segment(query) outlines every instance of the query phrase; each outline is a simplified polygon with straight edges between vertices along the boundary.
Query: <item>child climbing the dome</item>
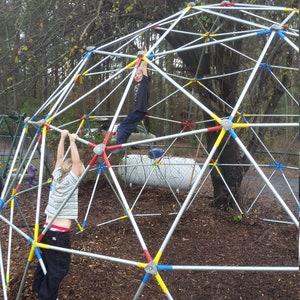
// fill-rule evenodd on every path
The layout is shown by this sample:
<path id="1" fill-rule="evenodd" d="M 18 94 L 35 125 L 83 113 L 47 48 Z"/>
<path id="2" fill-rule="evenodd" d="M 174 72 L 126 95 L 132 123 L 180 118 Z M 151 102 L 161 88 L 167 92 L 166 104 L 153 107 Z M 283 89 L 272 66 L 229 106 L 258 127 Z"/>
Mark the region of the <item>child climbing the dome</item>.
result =
<path id="1" fill-rule="evenodd" d="M 129 137 L 136 127 L 144 118 L 148 111 L 149 104 L 150 90 L 151 85 L 150 82 L 150 76 L 148 76 L 147 67 L 147 63 L 143 59 L 140 65 L 137 69 L 134 78 L 137 84 L 134 89 L 134 108 L 126 117 L 121 123 L 118 127 L 117 131 L 116 144 L 122 144 L 126 143 Z M 142 46 L 142 50 L 145 54 L 147 51 L 146 46 Z M 120 152 L 122 149 L 118 149 L 111 151 L 114 153 Z"/>
<path id="2" fill-rule="evenodd" d="M 84 166 L 80 159 L 79 154 L 76 143 L 77 134 L 71 134 L 66 130 L 62 130 L 60 139 L 57 150 L 57 154 L 55 166 L 52 176 L 53 178 L 50 190 L 48 202 L 47 206 L 45 210 L 46 216 L 45 226 L 51 223 L 50 227 L 41 240 L 42 243 L 64 248 L 71 248 L 70 235 L 71 221 L 78 218 L 78 187 L 75 188 L 78 182 L 80 176 L 84 170 Z M 58 296 L 59 287 L 63 279 L 68 274 L 71 258 L 71 254 L 67 252 L 58 251 L 50 249 L 41 249 L 41 256 L 47 272 L 45 275 L 39 263 L 37 266 L 34 274 L 33 291 L 37 293 L 39 300 L 56 300 Z M 65 155 L 64 146 L 67 136 L 69 136 L 71 158 L 65 159 Z M 62 204 L 67 200 L 66 204 L 61 208 Z"/>

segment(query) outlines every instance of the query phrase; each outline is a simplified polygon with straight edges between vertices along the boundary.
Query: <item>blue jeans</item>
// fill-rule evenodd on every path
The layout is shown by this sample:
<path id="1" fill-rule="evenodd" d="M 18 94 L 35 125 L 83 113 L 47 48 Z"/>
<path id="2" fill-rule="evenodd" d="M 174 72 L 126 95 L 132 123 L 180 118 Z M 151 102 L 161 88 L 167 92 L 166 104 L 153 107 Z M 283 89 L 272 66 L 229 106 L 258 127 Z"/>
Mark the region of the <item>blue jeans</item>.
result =
<path id="1" fill-rule="evenodd" d="M 122 144 L 126 143 L 128 139 L 131 134 L 136 128 L 139 123 L 143 120 L 146 114 L 146 112 L 135 111 L 131 111 L 127 116 L 121 123 L 118 127 L 117 134 L 116 143 L 118 144 Z"/>
<path id="2" fill-rule="evenodd" d="M 39 262 L 35 271 L 33 284 L 32 288 L 34 292 L 38 293 L 39 300 L 56 300 L 58 297 L 59 286 L 63 279 L 68 273 L 71 260 L 71 255 L 69 253 L 47 249 L 42 249 L 42 259 L 45 265 L 47 272 L 45 276 L 39 264 Z M 70 232 L 60 232 L 48 230 L 43 238 L 41 242 L 50 245 L 66 248 L 70 248 Z"/>

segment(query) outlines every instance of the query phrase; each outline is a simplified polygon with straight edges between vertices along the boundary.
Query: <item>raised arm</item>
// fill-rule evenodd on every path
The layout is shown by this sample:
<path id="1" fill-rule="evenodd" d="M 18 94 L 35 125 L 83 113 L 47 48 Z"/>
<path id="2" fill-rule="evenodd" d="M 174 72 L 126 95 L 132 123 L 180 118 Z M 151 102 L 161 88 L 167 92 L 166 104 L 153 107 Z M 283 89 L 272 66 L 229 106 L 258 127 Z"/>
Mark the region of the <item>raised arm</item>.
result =
<path id="1" fill-rule="evenodd" d="M 63 163 L 65 153 L 64 152 L 64 146 L 65 140 L 69 133 L 69 131 L 67 130 L 62 130 L 60 140 L 58 145 L 56 159 L 55 168 L 61 167 Z"/>
<path id="2" fill-rule="evenodd" d="M 142 71 L 143 75 L 148 76 L 147 67 L 147 62 L 143 60 L 142 61 L 140 65 L 140 67 Z M 147 52 L 147 47 L 144 45 L 143 44 L 142 50 L 144 53 L 145 55 Z"/>
<path id="3" fill-rule="evenodd" d="M 80 159 L 80 157 L 76 143 L 77 134 L 69 134 L 70 144 L 71 155 L 72 163 L 72 171 L 75 175 L 79 177 L 81 175 L 82 171 L 83 165 Z"/>

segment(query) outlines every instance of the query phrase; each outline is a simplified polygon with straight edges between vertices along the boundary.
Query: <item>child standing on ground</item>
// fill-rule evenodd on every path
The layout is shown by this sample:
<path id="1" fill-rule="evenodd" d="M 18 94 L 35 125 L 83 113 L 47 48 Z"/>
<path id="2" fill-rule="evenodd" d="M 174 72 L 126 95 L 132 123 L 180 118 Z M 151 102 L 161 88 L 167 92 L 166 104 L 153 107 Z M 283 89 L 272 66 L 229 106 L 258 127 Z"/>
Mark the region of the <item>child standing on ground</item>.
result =
<path id="1" fill-rule="evenodd" d="M 140 66 L 137 70 L 134 78 L 137 83 L 134 90 L 135 103 L 134 104 L 134 110 L 130 112 L 127 116 L 121 123 L 118 127 L 117 132 L 116 144 L 121 144 L 126 143 L 129 137 L 136 127 L 144 118 L 148 111 L 149 104 L 150 90 L 150 78 L 147 72 L 147 62 L 142 61 Z M 144 45 L 142 51 L 147 52 L 147 49 Z"/>
<path id="2" fill-rule="evenodd" d="M 46 221 L 45 226 L 52 221 L 62 204 L 68 196 L 69 198 L 65 205 L 61 210 L 40 242 L 50 245 L 66 248 L 70 248 L 70 233 L 71 221 L 78 218 L 78 188 L 75 189 L 70 197 L 70 194 L 84 170 L 83 162 L 81 162 L 76 143 L 77 134 L 71 134 L 66 130 L 62 130 L 60 139 L 57 150 L 57 156 L 54 170 L 52 174 L 53 179 L 50 190 L 48 204 L 45 211 L 46 215 Z M 37 293 L 40 300 L 56 300 L 58 296 L 59 286 L 63 279 L 68 274 L 71 258 L 71 254 L 66 252 L 57 251 L 49 249 L 42 249 L 42 257 L 47 273 L 45 276 L 39 264 L 37 266 L 34 276 L 33 287 L 33 291 Z M 67 136 L 69 136 L 70 146 L 71 158 L 64 160 L 65 153 L 64 146 Z"/>

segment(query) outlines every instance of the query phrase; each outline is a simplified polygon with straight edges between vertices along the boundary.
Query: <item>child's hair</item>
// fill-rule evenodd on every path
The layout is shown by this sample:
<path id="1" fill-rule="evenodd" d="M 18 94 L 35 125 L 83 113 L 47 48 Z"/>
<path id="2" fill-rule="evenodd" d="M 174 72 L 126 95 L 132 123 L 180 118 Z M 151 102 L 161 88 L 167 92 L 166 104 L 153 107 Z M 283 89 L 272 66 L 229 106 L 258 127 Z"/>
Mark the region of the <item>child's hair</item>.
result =
<path id="1" fill-rule="evenodd" d="M 60 181 L 62 181 L 65 177 L 70 172 L 72 168 L 72 160 L 71 158 L 67 158 L 63 163 L 61 167 L 62 175 Z M 80 175 L 84 172 L 85 168 L 83 162 L 81 162 L 80 171 Z"/>
<path id="2" fill-rule="evenodd" d="M 66 159 L 63 163 L 61 167 L 62 173 L 61 180 L 71 171 L 72 165 L 72 160 L 73 159 L 70 158 Z"/>

